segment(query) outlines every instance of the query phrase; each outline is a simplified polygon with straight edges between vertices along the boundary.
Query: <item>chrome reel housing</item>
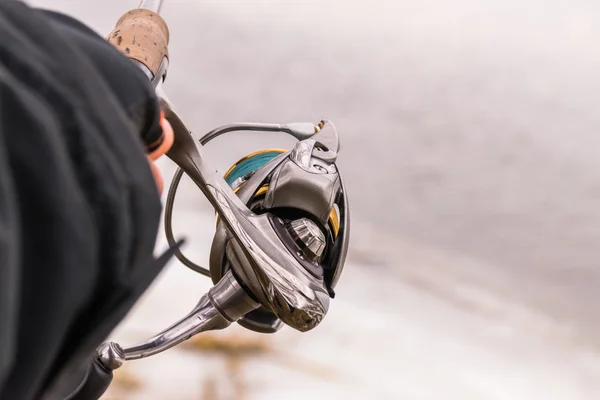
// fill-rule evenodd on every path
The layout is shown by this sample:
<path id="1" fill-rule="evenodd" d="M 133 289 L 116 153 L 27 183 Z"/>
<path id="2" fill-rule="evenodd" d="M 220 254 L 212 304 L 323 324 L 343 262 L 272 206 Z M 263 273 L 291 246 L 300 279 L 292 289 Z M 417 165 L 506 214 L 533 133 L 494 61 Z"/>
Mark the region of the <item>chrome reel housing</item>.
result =
<path id="1" fill-rule="evenodd" d="M 259 151 L 248 155 L 237 162 L 225 173 L 224 180 L 252 214 L 265 216 L 266 230 L 276 232 L 270 238 L 271 243 L 293 258 L 323 289 L 331 299 L 335 296 L 334 290 L 343 269 L 349 240 L 349 226 L 348 201 L 344 185 L 335 162 L 339 148 L 339 140 L 334 127 L 330 122 L 322 121 L 318 126 L 302 124 L 275 125 L 243 125 L 218 128 L 200 140 L 204 144 L 223 133 L 238 130 L 282 131 L 300 139 L 292 150 L 272 149 Z M 218 215 L 216 229 L 210 253 L 210 266 L 208 271 L 192 263 L 181 254 L 176 254 L 186 266 L 207 275 L 216 285 L 230 270 L 251 297 L 257 288 L 269 288 L 269 283 L 263 281 L 263 277 L 249 273 L 252 269 L 245 252 Z M 241 317 L 237 322 L 246 328 L 260 333 L 274 333 L 282 327 L 283 323 L 276 313 L 279 305 L 261 301 L 258 294 L 255 299 L 261 306 Z M 327 311 L 329 301 L 319 300 L 325 307 L 314 317 L 320 320 Z M 167 212 L 172 206 L 174 189 L 172 185 L 167 201 Z M 170 226 L 166 224 L 168 241 L 174 242 Z M 178 185 L 180 176 L 176 175 L 173 184 Z M 315 326 L 318 320 L 305 325 Z M 293 326 L 305 324 L 293 322 Z"/>

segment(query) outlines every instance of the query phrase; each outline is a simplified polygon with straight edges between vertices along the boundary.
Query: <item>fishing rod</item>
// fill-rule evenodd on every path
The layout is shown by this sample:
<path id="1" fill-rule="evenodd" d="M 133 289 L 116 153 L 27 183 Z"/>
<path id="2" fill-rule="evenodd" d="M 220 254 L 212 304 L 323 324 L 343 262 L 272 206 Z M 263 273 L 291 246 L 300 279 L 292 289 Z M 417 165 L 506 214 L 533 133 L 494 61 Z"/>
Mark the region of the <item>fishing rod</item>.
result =
<path id="1" fill-rule="evenodd" d="M 199 273 L 210 277 L 214 285 L 187 315 L 147 341 L 129 346 L 106 341 L 99 347 L 86 381 L 71 400 L 98 398 L 110 384 L 113 371 L 127 361 L 148 357 L 164 351 L 202 332 L 224 329 L 234 323 L 256 332 L 275 333 L 285 325 L 304 333 L 315 328 L 326 316 L 345 262 L 349 242 L 350 222 L 348 197 L 336 162 L 340 148 L 339 136 L 332 122 L 275 124 L 245 123 L 227 125 L 215 129 L 198 139 L 179 116 L 164 90 L 170 59 L 168 49 L 170 37 L 167 23 L 160 15 L 163 0 L 142 0 L 138 7 L 122 15 L 107 40 L 139 67 L 154 86 L 164 115 L 173 128 L 174 142 L 166 156 L 178 166 L 168 193 L 164 212 L 166 237 L 176 256 L 184 265 Z M 172 216 L 176 191 L 185 173 L 203 193 L 217 213 L 217 226 L 210 253 L 208 269 L 189 260 L 177 247 L 172 228 Z M 269 132 L 284 133 L 298 140 L 291 150 L 268 149 L 250 154 L 237 162 L 222 177 L 204 155 L 206 144 L 222 135 L 238 131 Z"/>

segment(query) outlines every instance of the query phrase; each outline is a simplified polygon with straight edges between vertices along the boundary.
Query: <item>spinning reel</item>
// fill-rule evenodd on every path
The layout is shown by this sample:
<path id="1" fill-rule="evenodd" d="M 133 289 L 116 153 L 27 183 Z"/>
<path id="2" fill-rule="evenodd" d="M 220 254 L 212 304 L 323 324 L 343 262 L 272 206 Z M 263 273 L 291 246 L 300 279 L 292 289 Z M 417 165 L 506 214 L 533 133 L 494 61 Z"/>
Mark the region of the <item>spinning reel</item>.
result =
<path id="1" fill-rule="evenodd" d="M 154 85 L 163 111 L 174 130 L 174 143 L 167 156 L 179 166 L 168 193 L 165 209 L 165 229 L 168 242 L 181 262 L 195 271 L 210 277 L 214 285 L 187 316 L 144 343 L 124 348 L 113 342 L 104 343 L 97 349 L 97 360 L 107 372 L 116 369 L 126 360 L 143 358 L 163 351 L 203 331 L 222 329 L 235 322 L 251 330 L 264 333 L 275 333 L 285 324 L 301 332 L 309 331 L 318 325 L 326 315 L 345 262 L 349 238 L 349 208 L 347 194 L 336 163 L 340 147 L 337 131 L 331 122 L 279 124 L 236 124 L 217 128 L 197 140 L 177 114 L 163 91 L 162 85 L 168 66 L 168 28 L 158 13 L 162 1 L 142 1 L 140 8 L 126 13 L 117 24 L 121 36 L 152 37 L 155 42 L 152 51 L 142 49 L 142 56 L 126 53 L 143 70 Z M 218 214 L 216 230 L 210 253 L 209 270 L 190 261 L 176 246 L 171 222 L 176 190 L 184 173 L 191 179 L 207 198 Z M 251 154 L 235 163 L 224 176 L 219 175 L 203 153 L 205 145 L 219 136 L 234 131 L 282 132 L 292 136 L 298 140 L 291 150 L 265 150 Z"/>
<path id="2" fill-rule="evenodd" d="M 271 124 L 243 124 L 226 126 L 210 132 L 200 140 L 202 146 L 223 133 L 243 130 L 279 132 L 290 134 L 299 140 L 291 151 L 277 149 L 265 150 L 250 154 L 237 162 L 227 171 L 223 179 L 250 212 L 265 216 L 269 223 L 265 228 L 273 231 L 265 234 L 280 251 L 289 253 L 300 268 L 304 268 L 313 278 L 321 281 L 331 299 L 335 296 L 334 289 L 343 268 L 348 236 L 348 205 L 343 184 L 335 162 L 339 148 L 339 140 L 334 127 L 330 122 L 322 121 L 316 126 L 309 123 L 282 126 Z M 240 279 L 249 278 L 251 282 L 245 283 L 249 290 L 261 291 L 248 273 L 248 261 L 243 254 L 236 253 L 235 239 L 219 216 L 210 254 L 210 270 L 200 267 L 176 250 L 176 255 L 182 263 L 197 272 L 211 277 L 215 285 L 230 271 Z M 270 307 L 262 305 L 244 316 L 237 323 L 256 332 L 273 333 L 281 327 L 282 321 Z M 167 239 L 171 247 L 175 247 L 175 240 L 172 232 L 171 221 L 174 197 L 184 170 L 179 169 L 174 176 L 167 198 L 165 216 L 165 228 Z M 307 330 L 319 321 L 312 321 L 305 326 L 293 326 L 300 330 Z M 327 311 L 327 304 L 323 304 L 323 310 Z"/>

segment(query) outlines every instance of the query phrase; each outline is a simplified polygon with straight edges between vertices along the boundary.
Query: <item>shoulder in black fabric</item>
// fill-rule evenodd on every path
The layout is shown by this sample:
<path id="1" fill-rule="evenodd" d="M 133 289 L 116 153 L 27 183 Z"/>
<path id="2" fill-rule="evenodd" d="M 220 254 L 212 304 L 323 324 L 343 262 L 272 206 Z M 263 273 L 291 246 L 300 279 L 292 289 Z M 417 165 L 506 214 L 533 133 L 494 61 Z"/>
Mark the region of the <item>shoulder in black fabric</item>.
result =
<path id="1" fill-rule="evenodd" d="M 14 345 L 13 358 L 0 353 L 0 399 L 37 399 L 71 368 L 85 362 L 96 347 L 120 321 L 164 265 L 167 257 L 155 260 L 153 254 L 161 207 L 153 178 L 145 157 L 142 144 L 111 88 L 89 59 L 62 33 L 46 21 L 47 16 L 16 1 L 0 2 L 0 138 L 6 155 L 1 182 L 11 180 L 19 227 L 16 231 L 9 226 L 7 235 L 18 236 L 9 246 L 18 253 L 10 275 L 17 286 L 10 296 L 0 295 L 0 312 L 10 313 L 19 310 L 15 323 L 0 330 L 0 341 Z"/>

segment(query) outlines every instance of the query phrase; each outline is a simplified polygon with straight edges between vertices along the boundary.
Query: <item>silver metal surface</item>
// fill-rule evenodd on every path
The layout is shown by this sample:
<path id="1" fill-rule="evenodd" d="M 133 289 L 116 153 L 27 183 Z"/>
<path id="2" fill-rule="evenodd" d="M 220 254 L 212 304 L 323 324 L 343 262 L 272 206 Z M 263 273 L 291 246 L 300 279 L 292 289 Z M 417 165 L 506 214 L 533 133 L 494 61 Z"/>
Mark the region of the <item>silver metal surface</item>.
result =
<path id="1" fill-rule="evenodd" d="M 224 259 L 225 249 L 227 242 L 231 237 L 227 233 L 226 228 L 224 224 L 219 224 L 214 237 L 210 255 L 210 276 L 214 283 L 218 282 L 226 270 L 223 263 Z M 250 201 L 254 194 L 275 168 L 288 158 L 289 153 L 283 153 L 272 160 L 265 166 L 259 169 L 236 194 L 245 205 Z"/>
<path id="2" fill-rule="evenodd" d="M 330 121 L 322 121 L 320 125 L 321 128 L 318 134 L 313 136 L 313 137 L 317 142 L 312 153 L 313 157 L 317 158 L 330 163 L 334 163 L 337 159 L 340 148 L 339 136 L 336 131 L 333 125 Z"/>
<path id="3" fill-rule="evenodd" d="M 217 329 L 222 329 L 230 325 L 230 321 L 223 316 L 210 301 L 207 295 L 204 295 L 196 307 L 190 314 L 167 329 L 150 339 L 146 342 L 124 348 L 125 360 L 132 360 L 147 357 L 164 351 L 188 339 L 201 331 L 205 331 Z"/>
<path id="4" fill-rule="evenodd" d="M 139 5 L 138 8 L 142 9 L 146 9 L 159 13 L 162 6 L 163 0 L 141 0 Z"/>
<path id="5" fill-rule="evenodd" d="M 122 366 L 122 365 L 125 360 L 125 356 L 121 347 L 117 343 L 111 342 L 105 342 L 100 345 L 96 351 L 97 357 L 104 367 L 111 371 L 117 369 Z"/>
<path id="6" fill-rule="evenodd" d="M 340 187 L 338 173 L 329 173 L 327 167 L 313 173 L 314 167 L 305 168 L 292 161 L 292 154 L 289 159 L 282 163 L 273 173 L 264 202 L 264 207 L 268 209 L 291 209 L 300 210 L 313 216 L 325 226 L 329 219 L 336 195 Z M 301 151 L 310 158 L 310 152 Z M 312 159 L 308 159 L 308 164 L 312 165 Z"/>
<path id="7" fill-rule="evenodd" d="M 244 284 L 261 303 L 272 311 L 286 324 L 300 331 L 307 331 L 319 324 L 328 310 L 329 302 L 329 295 L 322 278 L 311 275 L 282 245 L 267 216 L 252 213 L 218 174 L 217 170 L 209 164 L 207 158 L 189 130 L 177 115 L 166 98 L 161 98 L 161 105 L 175 132 L 175 141 L 167 156 L 182 168 L 202 191 L 220 215 L 222 220 L 235 240 L 236 252 L 246 258 L 248 263 L 238 267 L 237 275 L 243 280 Z"/>
<path id="8" fill-rule="evenodd" d="M 217 128 L 203 136 L 200 140 L 200 144 L 204 145 L 217 137 L 230 132 L 239 131 L 280 132 L 286 133 L 300 140 L 304 140 L 314 136 L 317 131 L 317 129 L 314 124 L 308 123 L 273 124 L 255 123 L 238 123 L 236 124 L 230 124 Z"/>
<path id="9" fill-rule="evenodd" d="M 348 250 L 350 238 L 350 217 L 349 213 L 350 207 L 347 192 L 342 177 L 339 177 L 340 187 L 341 206 L 339 207 L 340 217 L 340 227 L 338 237 L 333 246 L 331 264 L 333 273 L 330 279 L 329 284 L 332 291 L 335 288 L 342 274 Z"/>
<path id="10" fill-rule="evenodd" d="M 232 239 L 228 233 L 224 224 L 219 224 L 214 236 L 210 254 L 210 276 L 214 284 L 218 282 L 221 278 L 231 267 L 233 260 L 228 259 L 226 255 L 226 247 Z M 266 307 L 262 306 L 261 307 L 245 315 L 237 321 L 238 324 L 250 330 L 257 332 L 271 334 L 277 332 L 283 325 L 282 321 Z M 257 190 L 267 178 L 270 173 L 282 162 L 289 157 L 289 153 L 282 153 L 257 171 L 254 174 L 236 194 L 244 204 L 248 204 Z"/>
<path id="11" fill-rule="evenodd" d="M 316 141 L 311 139 L 307 139 L 299 142 L 296 144 L 291 152 L 290 158 L 293 162 L 306 171 L 310 171 L 311 169 L 312 152 L 315 145 Z"/>
<path id="12" fill-rule="evenodd" d="M 152 72 L 146 65 L 139 61 L 134 59 L 130 59 L 146 76 L 148 79 L 148 80 L 152 82 L 154 80 L 154 76 Z"/>
<path id="13" fill-rule="evenodd" d="M 300 240 L 312 254 L 313 256 L 320 257 L 325 249 L 326 241 L 325 235 L 317 226 L 314 222 L 306 218 L 303 218 L 291 221 L 290 226 L 291 230 L 297 237 L 296 241 Z"/>
<path id="14" fill-rule="evenodd" d="M 221 279 L 208 293 L 211 302 L 230 323 L 235 322 L 249 312 L 257 308 L 259 304 L 252 300 L 241 286 L 231 272 L 227 272 Z"/>
<path id="15" fill-rule="evenodd" d="M 200 300 L 196 307 L 184 318 L 146 342 L 129 347 L 123 348 L 124 358 L 128 360 L 143 358 L 159 353 L 176 345 L 203 331 L 217 330 L 225 328 L 246 313 L 258 307 L 258 303 L 250 299 L 233 277 L 231 273 L 224 276 L 219 283 L 209 290 Z"/>
<path id="16" fill-rule="evenodd" d="M 330 277 L 338 279 L 345 260 L 348 240 L 348 213 L 346 209 L 340 214 L 340 236 L 334 240 L 331 254 L 327 255 L 329 271 L 325 277 L 308 270 L 283 245 L 269 218 L 269 214 L 256 215 L 249 210 L 243 200 L 237 196 L 209 162 L 202 149 L 202 145 L 223 134 L 239 130 L 285 132 L 301 140 L 315 140 L 311 156 L 318 165 L 331 166 L 326 175 L 321 169 L 315 176 L 332 176 L 336 182 L 339 176 L 334 165 L 339 147 L 339 138 L 332 124 L 322 120 L 318 127 L 308 123 L 276 124 L 234 124 L 221 127 L 210 132 L 201 139 L 201 145 L 197 146 L 195 137 L 179 117 L 162 89 L 162 85 L 158 85 L 157 90 L 163 110 L 175 133 L 175 141 L 167 156 L 180 167 L 176 175 L 178 181 L 184 171 L 205 195 L 220 216 L 222 224 L 228 232 L 220 237 L 225 239 L 220 248 L 227 248 L 228 254 L 235 254 L 238 261 L 232 263 L 236 276 L 260 303 L 272 312 L 286 324 L 300 331 L 307 331 L 318 325 L 328 311 L 329 297 L 334 295 Z M 341 185 L 340 179 L 338 184 L 330 188 L 330 199 L 338 198 L 344 202 L 336 205 L 340 208 L 348 207 L 346 194 L 340 193 Z M 226 260 L 220 256 L 220 266 L 216 267 L 222 274 Z M 323 215 L 319 215 L 326 223 L 331 207 L 326 212 L 319 208 Z M 218 255 L 211 254 L 211 271 L 214 266 Z M 260 171 L 250 180 L 259 185 Z M 284 165 L 288 154 L 277 157 Z M 252 186 L 249 180 L 239 193 L 245 193 L 244 188 Z"/>
<path id="17" fill-rule="evenodd" d="M 162 332 L 145 342 L 124 348 L 115 343 L 106 343 L 99 347 L 97 352 L 99 359 L 105 367 L 113 370 L 121 366 L 123 361 L 144 358 L 164 351 L 180 343 L 201 332 L 225 328 L 247 313 L 259 307 L 259 304 L 250 298 L 236 280 L 231 271 L 224 275 L 222 279 L 202 297 L 194 309 L 186 316 Z"/>

